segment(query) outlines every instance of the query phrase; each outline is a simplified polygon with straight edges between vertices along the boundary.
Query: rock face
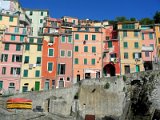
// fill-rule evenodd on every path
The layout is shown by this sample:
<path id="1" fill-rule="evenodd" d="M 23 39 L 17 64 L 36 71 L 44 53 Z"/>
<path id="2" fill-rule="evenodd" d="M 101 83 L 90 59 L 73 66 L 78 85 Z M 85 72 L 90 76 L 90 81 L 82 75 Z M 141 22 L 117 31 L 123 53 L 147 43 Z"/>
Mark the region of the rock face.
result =
<path id="1" fill-rule="evenodd" d="M 160 86 L 159 88 L 160 83 L 159 81 L 160 75 L 160 71 L 151 71 L 149 72 L 144 72 L 129 74 L 124 76 L 120 76 L 109 78 L 94 79 L 81 81 L 81 82 L 76 84 L 69 88 L 59 89 L 54 90 L 37 92 L 32 92 L 23 94 L 19 94 L 12 96 L 15 97 L 22 97 L 33 100 L 33 108 L 36 108 L 36 106 L 41 106 L 44 111 L 43 113 L 39 113 L 29 112 L 31 117 L 32 116 L 37 115 L 38 117 L 33 119 L 38 119 L 53 120 L 57 119 L 58 120 L 80 120 L 85 119 L 86 115 L 90 115 L 95 116 L 96 120 L 105 120 L 105 118 L 113 118 L 116 120 L 125 120 L 130 119 L 131 100 L 130 99 L 132 91 L 131 86 L 131 81 L 136 80 L 141 80 L 142 76 L 146 75 L 144 74 L 155 76 L 154 79 L 156 81 L 156 88 L 158 88 L 154 90 L 152 96 L 152 100 L 158 109 L 160 105 L 160 98 L 157 96 L 160 96 Z M 6 120 L 8 116 L 10 116 L 10 118 L 14 118 L 18 116 L 23 119 L 26 116 L 19 114 L 21 113 L 11 114 L 10 112 L 6 113 L 2 113 L 0 110 L 0 116 Z M 28 114 L 26 117 L 27 118 Z"/>

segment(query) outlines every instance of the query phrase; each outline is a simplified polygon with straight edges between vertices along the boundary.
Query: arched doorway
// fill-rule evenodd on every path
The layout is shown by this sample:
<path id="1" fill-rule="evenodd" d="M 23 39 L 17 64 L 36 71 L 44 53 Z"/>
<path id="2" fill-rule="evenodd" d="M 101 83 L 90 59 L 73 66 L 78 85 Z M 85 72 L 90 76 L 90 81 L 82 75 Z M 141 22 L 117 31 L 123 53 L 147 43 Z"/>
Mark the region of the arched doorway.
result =
<path id="1" fill-rule="evenodd" d="M 106 77 L 108 73 L 110 76 L 115 76 L 116 74 L 116 70 L 114 64 L 115 63 L 110 63 L 106 65 L 105 65 L 103 69 L 104 74 Z"/>

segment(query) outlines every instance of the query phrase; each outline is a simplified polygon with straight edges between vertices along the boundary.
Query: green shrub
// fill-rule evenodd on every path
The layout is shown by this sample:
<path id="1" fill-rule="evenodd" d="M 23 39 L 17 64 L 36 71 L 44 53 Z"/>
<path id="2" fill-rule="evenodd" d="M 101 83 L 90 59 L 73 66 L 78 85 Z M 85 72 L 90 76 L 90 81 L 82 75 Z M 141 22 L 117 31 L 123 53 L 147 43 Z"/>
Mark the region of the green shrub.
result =
<path id="1" fill-rule="evenodd" d="M 123 80 L 126 81 L 127 79 L 125 75 L 123 75 Z"/>
<path id="2" fill-rule="evenodd" d="M 104 85 L 104 89 L 109 89 L 110 85 L 108 82 Z"/>

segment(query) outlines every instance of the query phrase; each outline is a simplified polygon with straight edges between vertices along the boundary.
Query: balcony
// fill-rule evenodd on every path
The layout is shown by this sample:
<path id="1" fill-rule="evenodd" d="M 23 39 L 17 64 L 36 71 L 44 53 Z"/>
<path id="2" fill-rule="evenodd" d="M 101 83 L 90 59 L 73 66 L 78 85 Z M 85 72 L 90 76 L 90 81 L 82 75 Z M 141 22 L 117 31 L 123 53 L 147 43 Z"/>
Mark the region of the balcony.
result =
<path id="1" fill-rule="evenodd" d="M 60 25 L 63 27 L 72 27 L 73 25 L 73 23 L 68 22 L 64 22 Z"/>
<path id="2" fill-rule="evenodd" d="M 67 34 L 71 35 L 72 34 L 72 30 L 65 30 L 60 32 L 62 33 L 60 34 Z"/>
<path id="3" fill-rule="evenodd" d="M 20 22 L 22 22 L 26 24 L 26 25 L 30 25 L 31 23 L 31 22 L 27 15 L 23 13 L 21 13 L 19 18 Z"/>
<path id="4" fill-rule="evenodd" d="M 153 52 L 153 47 L 151 46 L 142 46 L 142 52 Z"/>

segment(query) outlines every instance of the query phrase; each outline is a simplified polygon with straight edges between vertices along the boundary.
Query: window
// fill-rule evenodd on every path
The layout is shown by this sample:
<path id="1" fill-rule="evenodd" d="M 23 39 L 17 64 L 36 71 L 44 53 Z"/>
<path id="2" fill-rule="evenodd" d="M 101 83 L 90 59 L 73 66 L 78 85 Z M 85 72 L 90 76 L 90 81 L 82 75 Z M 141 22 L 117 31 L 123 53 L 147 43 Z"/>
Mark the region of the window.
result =
<path id="1" fill-rule="evenodd" d="M 112 48 L 112 41 L 108 41 L 108 48 Z"/>
<path id="2" fill-rule="evenodd" d="M 75 39 L 78 40 L 79 40 L 79 34 L 75 34 Z"/>
<path id="3" fill-rule="evenodd" d="M 88 35 L 86 34 L 85 36 L 85 40 L 88 40 Z"/>
<path id="4" fill-rule="evenodd" d="M 33 14 L 33 12 L 31 10 L 30 13 L 31 17 Z"/>
<path id="5" fill-rule="evenodd" d="M 144 33 L 142 33 L 142 40 L 144 40 Z"/>
<path id="6" fill-rule="evenodd" d="M 128 59 L 128 53 L 126 51 L 124 54 L 124 59 Z"/>
<path id="7" fill-rule="evenodd" d="M 134 37 L 138 37 L 138 33 L 140 33 L 138 31 L 134 31 Z"/>
<path id="8" fill-rule="evenodd" d="M 15 39 L 15 35 L 11 35 L 11 40 L 14 41 Z"/>
<path id="9" fill-rule="evenodd" d="M 17 33 L 19 32 L 19 28 L 17 27 L 15 27 L 15 31 L 14 29 L 15 33 Z"/>
<path id="10" fill-rule="evenodd" d="M 20 51 L 21 49 L 21 45 L 20 44 L 16 44 L 16 51 Z"/>
<path id="11" fill-rule="evenodd" d="M 36 65 L 37 64 L 41 64 L 41 57 L 37 57 Z"/>
<path id="12" fill-rule="evenodd" d="M 29 63 L 29 56 L 25 56 L 24 63 Z"/>
<path id="13" fill-rule="evenodd" d="M 54 37 L 50 37 L 50 39 L 49 43 L 54 43 Z"/>
<path id="14" fill-rule="evenodd" d="M 133 59 L 141 58 L 142 57 L 141 53 L 133 53 Z"/>
<path id="15" fill-rule="evenodd" d="M 12 62 L 22 62 L 22 55 L 12 55 Z"/>
<path id="16" fill-rule="evenodd" d="M 88 59 L 84 58 L 84 65 L 87 65 L 87 60 Z"/>
<path id="17" fill-rule="evenodd" d="M 29 43 L 34 43 L 34 38 L 29 38 Z"/>
<path id="18" fill-rule="evenodd" d="M 96 35 L 92 35 L 92 40 L 96 40 Z"/>
<path id="19" fill-rule="evenodd" d="M 127 31 L 123 31 L 123 37 L 127 37 Z"/>
<path id="20" fill-rule="evenodd" d="M 21 72 L 20 68 L 11 67 L 11 69 L 10 74 L 13 75 L 20 75 L 20 70 Z"/>
<path id="21" fill-rule="evenodd" d="M 40 19 L 40 23 L 43 23 L 43 19 Z"/>
<path id="22" fill-rule="evenodd" d="M 86 27 L 85 30 L 88 31 L 89 31 L 89 27 Z"/>
<path id="23" fill-rule="evenodd" d="M 92 49 L 92 53 L 96 53 L 96 47 L 93 46 Z"/>
<path id="24" fill-rule="evenodd" d="M 0 21 L 2 21 L 2 15 L 0 15 Z"/>
<path id="25" fill-rule="evenodd" d="M 6 73 L 6 67 L 2 67 L 2 74 L 5 75 Z"/>
<path id="26" fill-rule="evenodd" d="M 95 32 L 99 32 L 99 27 L 97 28 L 95 28 Z"/>
<path id="27" fill-rule="evenodd" d="M 67 81 L 70 81 L 70 77 L 67 77 Z"/>
<path id="28" fill-rule="evenodd" d="M 41 10 L 41 16 L 43 16 L 43 12 Z"/>
<path id="29" fill-rule="evenodd" d="M 76 57 L 74 63 L 77 64 L 79 63 L 78 57 L 77 59 Z"/>
<path id="30" fill-rule="evenodd" d="M 1 58 L 1 62 L 7 62 L 8 60 L 8 55 L 6 54 L 2 54 Z"/>
<path id="31" fill-rule="evenodd" d="M 75 46 L 75 52 L 78 52 L 79 51 L 79 47 L 77 46 Z"/>
<path id="32" fill-rule="evenodd" d="M 128 43 L 126 42 L 123 43 L 124 48 L 128 48 Z"/>
<path id="33" fill-rule="evenodd" d="M 37 70 L 35 72 L 35 77 L 40 77 L 40 72 L 41 71 Z"/>
<path id="34" fill-rule="evenodd" d="M 49 48 L 48 52 L 48 56 L 51 57 L 55 56 L 54 55 L 54 49 Z"/>
<path id="35" fill-rule="evenodd" d="M 10 16 L 9 21 L 9 22 L 13 22 L 13 18 L 14 20 L 13 16 Z"/>
<path id="36" fill-rule="evenodd" d="M 25 46 L 25 50 L 30 50 L 30 44 L 26 44 Z"/>
<path id="37" fill-rule="evenodd" d="M 26 33 L 26 28 L 23 28 L 23 30 L 22 34 L 26 34 L 27 32 Z"/>
<path id="38" fill-rule="evenodd" d="M 72 36 L 68 36 L 68 43 L 72 43 Z"/>
<path id="39" fill-rule="evenodd" d="M 75 22 L 77 21 L 73 20 L 73 24 L 75 24 Z"/>
<path id="40" fill-rule="evenodd" d="M 24 40 L 24 36 L 20 35 L 20 41 L 23 42 Z"/>
<path id="41" fill-rule="evenodd" d="M 65 37 L 66 36 L 62 36 L 61 41 L 61 43 L 65 43 L 66 42 Z"/>
<path id="42" fill-rule="evenodd" d="M 139 46 L 138 42 L 135 42 L 134 45 L 135 48 L 138 48 Z"/>
<path id="43" fill-rule="evenodd" d="M 149 39 L 153 39 L 153 33 L 149 33 Z"/>
<path id="44" fill-rule="evenodd" d="M 61 57 L 65 57 L 65 50 L 60 50 L 60 55 Z"/>
<path id="45" fill-rule="evenodd" d="M 117 54 L 116 53 L 112 53 L 111 55 L 110 53 L 110 58 L 116 58 L 117 56 Z"/>
<path id="46" fill-rule="evenodd" d="M 8 50 L 9 50 L 9 43 L 5 43 L 5 48 L 3 49 Z"/>
<path id="47" fill-rule="evenodd" d="M 37 41 L 38 44 L 41 44 L 42 42 L 42 38 L 38 38 Z"/>
<path id="48" fill-rule="evenodd" d="M 37 51 L 41 51 L 42 49 L 42 45 L 37 45 Z"/>
<path id="49" fill-rule="evenodd" d="M 53 69 L 53 64 L 54 63 L 50 62 L 48 64 L 48 71 L 52 71 Z"/>
<path id="50" fill-rule="evenodd" d="M 84 52 L 88 52 L 88 46 L 84 46 Z"/>
<path id="51" fill-rule="evenodd" d="M 94 64 L 95 66 L 95 59 L 93 59 L 91 61 L 93 66 Z"/>
<path id="52" fill-rule="evenodd" d="M 15 83 L 9 83 L 9 85 L 8 89 L 11 91 L 13 91 L 15 88 Z"/>
<path id="53" fill-rule="evenodd" d="M 28 77 L 28 70 L 24 70 L 23 77 Z"/>
<path id="54" fill-rule="evenodd" d="M 72 57 L 72 51 L 70 50 L 67 51 L 67 56 L 70 57 Z"/>
<path id="55" fill-rule="evenodd" d="M 154 51 L 154 45 L 155 44 L 150 44 L 150 47 L 152 47 Z"/>
<path id="56" fill-rule="evenodd" d="M 58 75 L 64 75 L 65 74 L 65 70 L 66 66 L 65 64 L 60 64 L 62 63 L 58 64 Z"/>
<path id="57" fill-rule="evenodd" d="M 0 89 L 4 88 L 3 87 L 3 81 L 0 81 Z"/>
<path id="58" fill-rule="evenodd" d="M 160 45 L 160 38 L 158 38 L 158 42 Z"/>
<path id="59" fill-rule="evenodd" d="M 149 57 L 149 52 L 145 52 L 145 57 Z"/>

